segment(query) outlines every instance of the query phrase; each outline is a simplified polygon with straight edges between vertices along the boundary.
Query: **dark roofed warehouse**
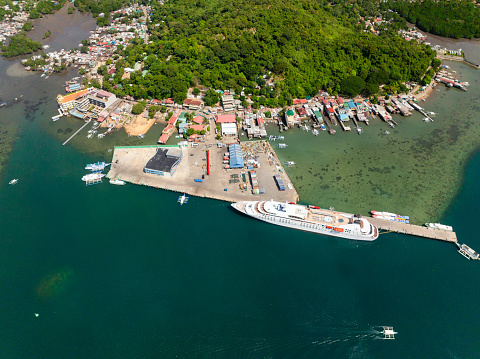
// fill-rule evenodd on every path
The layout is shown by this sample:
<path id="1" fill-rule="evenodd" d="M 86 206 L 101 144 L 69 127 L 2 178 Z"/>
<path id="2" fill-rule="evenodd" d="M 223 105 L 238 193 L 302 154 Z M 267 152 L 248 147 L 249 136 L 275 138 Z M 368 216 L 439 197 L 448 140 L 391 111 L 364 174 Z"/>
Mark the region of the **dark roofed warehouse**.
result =
<path id="1" fill-rule="evenodd" d="M 144 172 L 164 176 L 172 176 L 175 172 L 178 165 L 181 161 L 183 156 L 181 148 L 177 147 L 170 147 L 166 148 L 158 147 L 156 152 L 154 156 L 148 161 L 144 168 Z"/>

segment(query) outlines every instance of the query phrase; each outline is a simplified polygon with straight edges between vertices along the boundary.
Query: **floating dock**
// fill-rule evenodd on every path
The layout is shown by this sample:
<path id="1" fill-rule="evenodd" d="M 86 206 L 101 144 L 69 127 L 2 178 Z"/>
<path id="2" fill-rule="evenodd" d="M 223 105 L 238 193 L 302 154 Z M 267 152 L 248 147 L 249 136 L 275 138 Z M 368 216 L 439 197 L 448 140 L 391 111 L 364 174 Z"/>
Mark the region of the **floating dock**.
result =
<path id="1" fill-rule="evenodd" d="M 447 242 L 457 243 L 457 237 L 455 232 L 429 228 L 422 226 L 416 225 L 376 218 L 370 218 L 369 216 L 368 220 L 371 224 L 375 225 L 377 228 L 389 231 L 421 237 L 427 238 L 434 239 Z"/>

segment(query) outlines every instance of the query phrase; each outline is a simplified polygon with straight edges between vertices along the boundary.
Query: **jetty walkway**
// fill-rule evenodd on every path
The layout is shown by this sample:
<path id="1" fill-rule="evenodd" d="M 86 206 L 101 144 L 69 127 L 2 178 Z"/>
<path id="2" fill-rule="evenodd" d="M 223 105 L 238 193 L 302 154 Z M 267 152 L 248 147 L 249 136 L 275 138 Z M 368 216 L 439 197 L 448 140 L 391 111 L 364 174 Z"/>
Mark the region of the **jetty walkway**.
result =
<path id="1" fill-rule="evenodd" d="M 447 242 L 457 243 L 457 237 L 455 232 L 437 229 L 428 228 L 423 226 L 416 225 L 398 222 L 375 218 L 368 218 L 369 222 L 374 225 L 378 228 L 399 233 L 406 234 L 433 239 L 439 240 Z"/>
<path id="2" fill-rule="evenodd" d="M 91 122 L 91 119 L 89 120 L 80 128 L 71 136 L 62 144 L 64 146 L 65 145 L 74 137 L 85 127 Z"/>
<path id="3" fill-rule="evenodd" d="M 464 58 L 459 56 L 445 55 L 441 54 L 437 54 L 436 57 L 439 59 L 443 60 L 456 61 L 463 62 L 475 68 L 479 69 L 480 67 L 480 65 L 477 64 Z"/>

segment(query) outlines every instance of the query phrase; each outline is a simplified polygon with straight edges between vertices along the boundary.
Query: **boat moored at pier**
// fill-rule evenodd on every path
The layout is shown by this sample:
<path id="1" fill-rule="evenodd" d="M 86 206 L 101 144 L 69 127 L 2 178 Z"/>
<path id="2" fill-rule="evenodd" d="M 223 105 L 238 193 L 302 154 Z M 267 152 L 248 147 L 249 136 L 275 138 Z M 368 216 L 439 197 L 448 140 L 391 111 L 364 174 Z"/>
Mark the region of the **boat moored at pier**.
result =
<path id="1" fill-rule="evenodd" d="M 271 200 L 272 201 L 248 201 L 233 203 L 232 207 L 244 214 L 257 219 L 273 224 L 300 230 L 321 234 L 355 240 L 372 241 L 378 238 L 379 233 L 378 229 L 364 218 L 358 215 L 336 212 L 319 208 L 315 206 L 305 206 L 292 203 L 282 203 Z"/>

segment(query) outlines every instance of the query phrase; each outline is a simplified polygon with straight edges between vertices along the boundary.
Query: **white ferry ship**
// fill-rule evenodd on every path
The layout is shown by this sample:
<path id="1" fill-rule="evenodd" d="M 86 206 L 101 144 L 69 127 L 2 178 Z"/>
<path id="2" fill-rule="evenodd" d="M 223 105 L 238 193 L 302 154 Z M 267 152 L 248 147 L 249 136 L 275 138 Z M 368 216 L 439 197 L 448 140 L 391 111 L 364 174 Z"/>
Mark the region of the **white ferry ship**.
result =
<path id="1" fill-rule="evenodd" d="M 361 216 L 325 210 L 315 206 L 306 206 L 290 203 L 282 203 L 271 200 L 272 201 L 248 201 L 233 203 L 232 207 L 244 214 L 269 223 L 296 229 L 327 235 L 356 240 L 372 241 L 378 238 L 379 233 L 378 229 Z"/>

